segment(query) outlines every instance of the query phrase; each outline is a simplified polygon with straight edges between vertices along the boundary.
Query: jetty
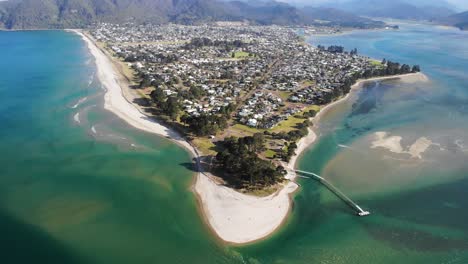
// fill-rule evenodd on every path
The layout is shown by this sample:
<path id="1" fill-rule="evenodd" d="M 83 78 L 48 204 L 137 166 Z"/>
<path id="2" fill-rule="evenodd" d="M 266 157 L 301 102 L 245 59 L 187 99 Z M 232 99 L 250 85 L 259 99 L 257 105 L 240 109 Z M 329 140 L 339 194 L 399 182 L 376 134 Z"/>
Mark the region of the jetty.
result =
<path id="1" fill-rule="evenodd" d="M 354 210 L 355 210 L 357 215 L 363 217 L 361 216 L 366 216 L 370 215 L 370 212 L 364 210 L 341 191 L 336 187 L 324 178 L 317 174 L 310 172 L 299 170 L 293 170 L 298 174 L 300 174 L 297 176 L 304 178 L 314 179 L 320 182 L 339 198 L 347 204 Z M 312 176 L 311 177 L 303 176 L 304 175 Z"/>

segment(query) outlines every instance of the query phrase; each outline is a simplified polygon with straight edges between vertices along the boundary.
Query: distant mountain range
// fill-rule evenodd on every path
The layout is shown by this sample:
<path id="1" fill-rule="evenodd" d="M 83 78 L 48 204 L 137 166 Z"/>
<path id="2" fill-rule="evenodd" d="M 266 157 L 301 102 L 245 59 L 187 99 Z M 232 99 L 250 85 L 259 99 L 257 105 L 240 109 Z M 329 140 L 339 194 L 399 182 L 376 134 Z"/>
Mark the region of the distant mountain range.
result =
<path id="1" fill-rule="evenodd" d="M 439 20 L 440 23 L 457 27 L 461 29 L 462 30 L 468 30 L 468 11 L 465 12 L 456 14 Z"/>
<path id="2" fill-rule="evenodd" d="M 433 1 L 435 0 L 349 0 L 347 1 L 332 1 L 326 6 L 332 6 L 335 8 L 339 9 L 358 15 L 369 17 L 393 18 L 397 19 L 418 20 L 434 20 L 440 18 L 449 16 L 455 13 L 453 6 L 442 0 Z"/>
<path id="3" fill-rule="evenodd" d="M 203 22 L 223 20 L 232 21 L 242 21 L 246 20 L 256 24 L 303 25 L 321 24 L 346 26 L 362 28 L 368 28 L 383 27 L 384 23 L 357 16 L 345 11 L 341 11 L 331 8 L 321 8 L 317 7 L 299 8 L 284 3 L 272 1 L 233 1 L 203 0 L 10 0 L 5 2 L 0 2 L 0 26 L 9 29 L 54 28 L 62 28 L 85 27 L 95 22 L 124 22 L 128 21 L 161 23 L 172 22 L 190 24 Z"/>

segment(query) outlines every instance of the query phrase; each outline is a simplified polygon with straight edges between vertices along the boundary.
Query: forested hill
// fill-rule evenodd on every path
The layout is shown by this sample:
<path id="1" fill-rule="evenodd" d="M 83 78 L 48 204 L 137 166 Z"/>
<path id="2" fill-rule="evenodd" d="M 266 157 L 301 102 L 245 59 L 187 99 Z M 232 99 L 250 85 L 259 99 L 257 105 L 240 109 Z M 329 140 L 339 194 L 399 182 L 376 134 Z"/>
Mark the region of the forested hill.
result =
<path id="1" fill-rule="evenodd" d="M 5 2 L 0 2 L 0 27 L 11 29 L 54 28 L 69 28 L 84 27 L 95 22 L 125 22 L 129 21 L 142 22 L 162 23 L 171 22 L 189 24 L 211 21 L 225 20 L 230 21 L 247 21 L 258 24 L 301 25 L 323 23 L 333 25 L 341 25 L 364 28 L 382 27 L 383 23 L 341 12 L 339 17 L 330 9 L 325 10 L 315 9 L 300 9 L 287 4 L 273 1 L 260 2 L 254 1 L 243 2 L 239 1 L 197 0 L 10 0 Z"/>
<path id="2" fill-rule="evenodd" d="M 335 2 L 330 2 L 332 7 L 349 12 L 357 15 L 369 17 L 376 17 L 383 18 L 381 17 L 410 20 L 432 20 L 449 16 L 455 13 L 455 11 L 449 3 L 443 0 L 366 0 L 347 0 L 335 4 Z"/>
<path id="3" fill-rule="evenodd" d="M 442 20 L 442 23 L 453 26 L 457 27 L 463 30 L 468 30 L 468 11 L 461 13 L 450 16 Z"/>

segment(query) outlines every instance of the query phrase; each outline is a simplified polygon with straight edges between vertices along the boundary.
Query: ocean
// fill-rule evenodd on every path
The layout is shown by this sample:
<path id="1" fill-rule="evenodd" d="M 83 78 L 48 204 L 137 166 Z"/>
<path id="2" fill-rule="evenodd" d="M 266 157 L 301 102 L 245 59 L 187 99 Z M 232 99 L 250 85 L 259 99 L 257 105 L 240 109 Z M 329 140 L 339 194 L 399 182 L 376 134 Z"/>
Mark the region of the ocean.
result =
<path id="1" fill-rule="evenodd" d="M 190 169 L 190 156 L 185 150 L 167 140 L 132 128 L 102 107 L 104 90 L 95 75 L 93 59 L 79 36 L 64 31 L 36 31 L 0 32 L 0 151 L 0 258 L 2 263 L 468 263 L 468 204 L 465 193 L 468 188 L 468 61 L 467 32 L 426 25 L 402 24 L 399 31 L 359 31 L 337 36 L 313 37 L 308 41 L 315 45 L 343 45 L 348 49 L 357 48 L 359 53 L 370 57 L 420 65 L 430 82 L 408 82 L 394 81 L 372 82 L 352 94 L 349 100 L 325 114 L 315 126 L 320 139 L 300 158 L 299 169 L 318 173 L 330 181 L 372 215 L 358 218 L 349 207 L 317 182 L 300 178 L 301 189 L 294 197 L 294 208 L 285 226 L 265 241 L 241 247 L 221 244 L 204 223 L 197 208 L 196 196 L 189 190 L 195 176 Z"/>

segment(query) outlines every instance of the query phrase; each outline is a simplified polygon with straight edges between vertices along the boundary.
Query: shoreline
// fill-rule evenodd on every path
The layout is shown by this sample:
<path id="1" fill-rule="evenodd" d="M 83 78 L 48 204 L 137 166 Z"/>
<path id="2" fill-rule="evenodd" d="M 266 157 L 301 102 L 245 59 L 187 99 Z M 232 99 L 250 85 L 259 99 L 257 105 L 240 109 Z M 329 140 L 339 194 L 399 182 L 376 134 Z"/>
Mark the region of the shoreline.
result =
<path id="1" fill-rule="evenodd" d="M 125 78 L 116 68 L 115 64 L 107 53 L 102 51 L 91 38 L 79 30 L 71 29 L 66 31 L 75 33 L 82 38 L 91 54 L 94 58 L 98 77 L 101 83 L 106 90 L 104 97 L 104 109 L 111 111 L 130 125 L 138 129 L 165 137 L 183 147 L 188 151 L 195 160 L 198 171 L 191 188 L 197 199 L 200 213 L 212 232 L 225 243 L 240 245 L 248 244 L 265 239 L 282 227 L 287 220 L 293 205 L 292 194 L 299 189 L 299 185 L 294 182 L 296 175 L 294 170 L 301 155 L 314 144 L 318 137 L 314 129 L 310 128 L 308 135 L 300 139 L 297 145 L 296 153 L 284 167 L 287 169 L 288 173 L 285 177 L 288 181 L 280 190 L 266 197 L 260 197 L 244 194 L 215 182 L 210 174 L 203 171 L 200 165 L 200 156 L 197 149 L 193 146 L 179 133 L 143 113 L 139 107 L 130 100 L 129 84 L 125 82 Z M 352 90 L 344 97 L 327 105 L 320 110 L 316 117 L 312 119 L 318 123 L 320 117 L 335 105 L 348 99 L 352 91 L 367 82 L 402 78 L 406 75 L 391 76 L 360 80 L 352 86 Z M 421 73 L 409 74 L 426 76 Z"/>
<path id="2" fill-rule="evenodd" d="M 343 97 L 326 105 L 322 108 L 321 108 L 317 114 L 313 119 L 318 124 L 322 116 L 335 106 L 344 102 L 348 100 L 351 95 L 356 91 L 362 88 L 367 83 L 372 82 L 376 82 L 388 80 L 395 80 L 411 82 L 424 82 L 428 81 L 428 77 L 422 72 L 418 72 L 416 73 L 412 73 L 389 76 L 375 77 L 367 79 L 359 79 L 356 83 L 351 86 L 351 90 Z M 314 126 L 315 128 L 315 123 Z"/>

